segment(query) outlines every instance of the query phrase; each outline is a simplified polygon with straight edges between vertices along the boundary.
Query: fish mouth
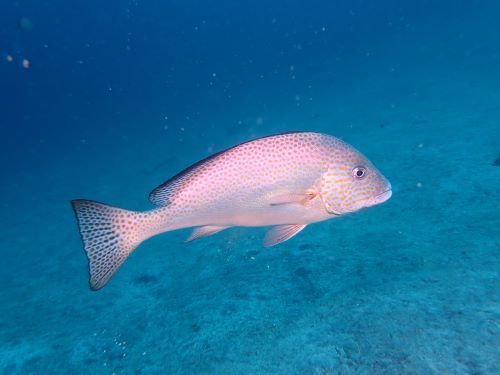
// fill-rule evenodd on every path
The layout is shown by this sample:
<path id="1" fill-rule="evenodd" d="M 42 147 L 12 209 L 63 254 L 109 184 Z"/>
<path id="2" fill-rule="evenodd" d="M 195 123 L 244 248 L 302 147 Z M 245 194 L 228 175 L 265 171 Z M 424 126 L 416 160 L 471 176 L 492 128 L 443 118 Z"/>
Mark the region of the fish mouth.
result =
<path id="1" fill-rule="evenodd" d="M 379 197 L 387 193 L 391 193 L 389 194 L 392 195 L 392 189 L 390 188 L 376 195 L 375 198 Z"/>
<path id="2" fill-rule="evenodd" d="M 371 197 L 370 203 L 373 205 L 384 203 L 386 201 L 391 198 L 392 194 L 392 189 L 390 188 L 376 195 L 372 198 Z"/>

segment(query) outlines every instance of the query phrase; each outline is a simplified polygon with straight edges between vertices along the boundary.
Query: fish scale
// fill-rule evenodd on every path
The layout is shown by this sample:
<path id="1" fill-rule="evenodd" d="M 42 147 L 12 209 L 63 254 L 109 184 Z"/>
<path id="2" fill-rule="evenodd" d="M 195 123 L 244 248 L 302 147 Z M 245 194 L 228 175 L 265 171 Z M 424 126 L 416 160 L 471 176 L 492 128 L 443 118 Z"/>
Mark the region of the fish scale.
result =
<path id="1" fill-rule="evenodd" d="M 94 201 L 82 200 L 72 201 L 89 261 L 91 288 L 95 290 L 105 285 L 131 252 L 143 241 L 157 234 L 182 228 L 197 227 L 188 240 L 204 237 L 234 226 L 273 226 L 265 238 L 264 245 L 272 246 L 290 239 L 310 224 L 336 217 L 384 202 L 391 197 L 391 185 L 372 163 L 350 145 L 332 136 L 313 132 L 294 132 L 265 137 L 241 144 L 207 158 L 186 169 L 152 191 L 148 199 L 158 208 L 140 213 L 108 206 Z"/>

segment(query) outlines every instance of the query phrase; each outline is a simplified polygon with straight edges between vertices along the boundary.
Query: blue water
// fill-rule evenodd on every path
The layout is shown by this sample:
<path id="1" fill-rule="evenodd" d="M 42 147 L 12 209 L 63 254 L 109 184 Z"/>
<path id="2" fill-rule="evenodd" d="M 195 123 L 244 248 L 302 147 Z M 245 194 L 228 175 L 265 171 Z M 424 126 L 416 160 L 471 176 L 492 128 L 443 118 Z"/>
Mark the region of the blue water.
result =
<path id="1" fill-rule="evenodd" d="M 404 1 L 347 0 L 271 1 L 49 1 L 3 2 L 0 13 L 0 194 L 0 373 L 7 374 L 500 374 L 500 2 L 494 0 Z M 256 137 L 292 130 L 320 131 L 345 139 L 369 157 L 395 187 L 390 201 L 353 215 L 313 225 L 277 248 L 263 249 L 264 228 L 236 228 L 187 244 L 188 229 L 167 233 L 142 243 L 107 286 L 98 292 L 89 291 L 86 259 L 69 200 L 85 197 L 134 210 L 149 210 L 148 192 L 184 168 L 214 152 Z"/>

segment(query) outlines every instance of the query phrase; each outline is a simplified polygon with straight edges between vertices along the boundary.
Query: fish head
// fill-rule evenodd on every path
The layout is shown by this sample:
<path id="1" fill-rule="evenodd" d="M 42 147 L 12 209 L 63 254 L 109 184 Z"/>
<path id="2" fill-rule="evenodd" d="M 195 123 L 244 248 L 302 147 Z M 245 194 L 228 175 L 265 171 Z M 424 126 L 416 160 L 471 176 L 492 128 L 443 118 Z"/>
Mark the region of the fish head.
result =
<path id="1" fill-rule="evenodd" d="M 339 147 L 335 148 L 334 155 L 327 171 L 322 175 L 321 182 L 320 194 L 326 209 L 329 213 L 339 215 L 357 211 L 363 208 L 380 204 L 388 200 L 392 195 L 392 188 L 390 183 L 370 161 L 353 147 L 342 142 Z"/>

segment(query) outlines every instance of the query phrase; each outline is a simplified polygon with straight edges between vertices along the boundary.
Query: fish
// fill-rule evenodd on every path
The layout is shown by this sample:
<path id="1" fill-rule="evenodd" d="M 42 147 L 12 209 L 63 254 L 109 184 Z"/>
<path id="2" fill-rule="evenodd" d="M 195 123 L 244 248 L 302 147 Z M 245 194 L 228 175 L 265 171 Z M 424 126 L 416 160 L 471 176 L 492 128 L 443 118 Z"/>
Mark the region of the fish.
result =
<path id="1" fill-rule="evenodd" d="M 292 238 L 310 224 L 349 214 L 387 201 L 392 195 L 392 185 L 367 158 L 346 142 L 330 135 L 312 132 L 290 132 L 260 138 L 243 143 L 217 153 L 192 165 L 153 190 L 148 198 L 157 208 L 141 212 L 126 210 L 90 200 L 77 199 L 71 201 L 89 264 L 89 283 L 92 290 L 102 289 L 128 257 L 142 242 L 158 234 L 183 228 L 195 227 L 187 241 L 191 241 L 217 233 L 235 226 L 248 227 L 271 226 L 264 239 L 264 247 L 274 246 Z"/>

